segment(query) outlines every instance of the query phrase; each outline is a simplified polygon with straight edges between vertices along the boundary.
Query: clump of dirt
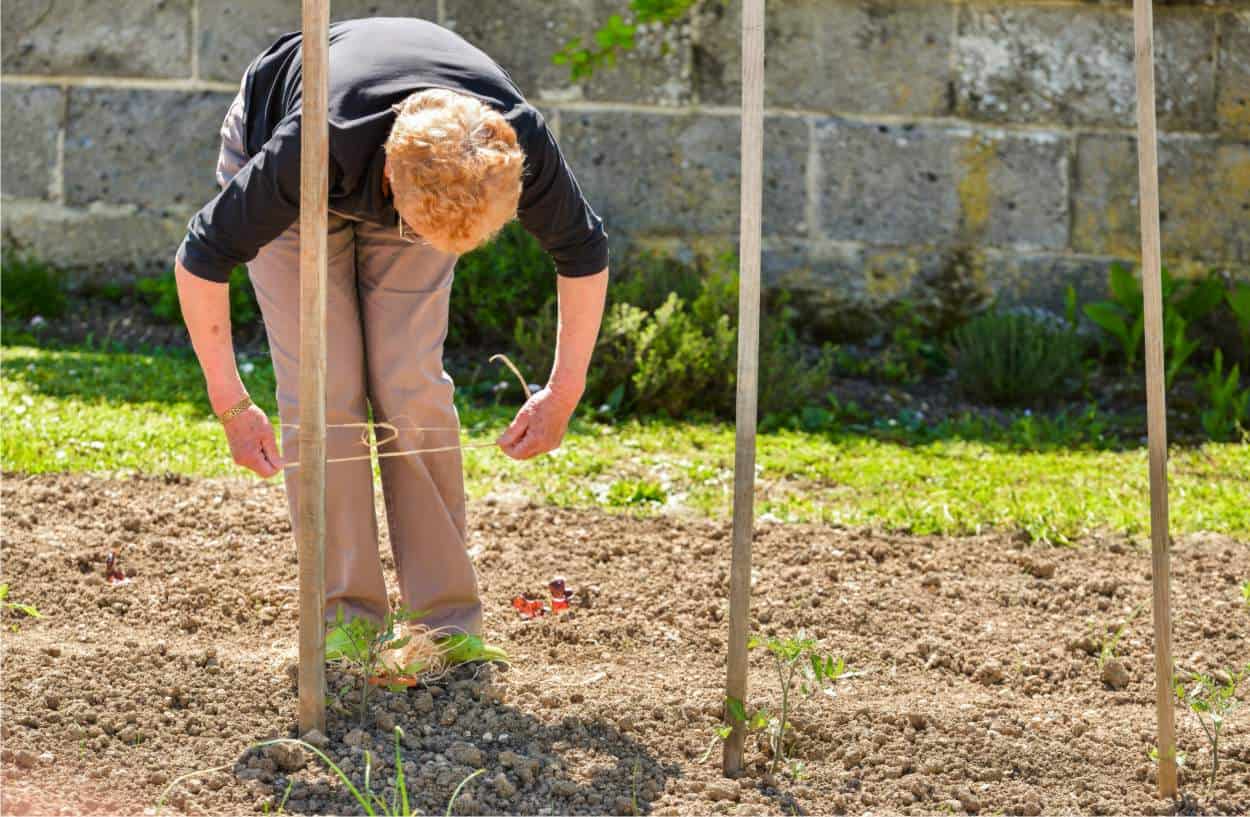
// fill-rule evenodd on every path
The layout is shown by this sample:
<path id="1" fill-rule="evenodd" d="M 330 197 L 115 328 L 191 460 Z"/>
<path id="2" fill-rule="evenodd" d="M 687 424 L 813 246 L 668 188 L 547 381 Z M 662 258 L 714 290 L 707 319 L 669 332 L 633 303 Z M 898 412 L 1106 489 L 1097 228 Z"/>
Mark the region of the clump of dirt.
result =
<path id="1" fill-rule="evenodd" d="M 1208 792 L 1203 778 L 1211 760 L 1197 724 L 1178 712 L 1187 799 L 1178 805 L 1156 798 L 1149 754 L 1154 732 L 1149 556 L 1112 537 L 1071 549 L 1041 549 L 998 534 L 954 539 L 882 534 L 828 527 L 763 525 L 755 548 L 753 632 L 786 635 L 801 629 L 861 673 L 811 701 L 794 727 L 804 779 L 769 778 L 763 743 L 749 744 L 747 775 L 732 781 L 719 775 L 719 751 L 702 760 L 721 718 L 729 566 L 728 523 L 680 518 L 644 519 L 487 501 L 472 505 L 470 543 L 486 600 L 486 635 L 512 655 L 512 667 L 463 667 L 404 692 L 377 691 L 362 723 L 354 707 L 358 680 L 336 670 L 329 672 L 330 724 L 320 743 L 360 786 L 369 760 L 373 789 L 390 802 L 394 727 L 402 729 L 402 762 L 416 809 L 441 813 L 459 781 L 481 767 L 455 804 L 457 813 L 682 814 L 831 813 L 1246 813 L 1250 797 L 1250 706 L 1227 723 L 1219 785 Z M 247 748 L 260 739 L 295 735 L 296 561 L 279 486 L 244 481 L 8 475 L 4 481 L 3 570 L 15 600 L 36 604 L 44 619 L 4 618 L 2 811 L 9 814 L 138 813 L 153 806 L 168 783 L 185 772 L 221 767 L 177 787 L 166 807 L 186 814 L 261 814 L 285 801 L 286 813 L 361 813 L 340 782 L 303 750 Z M 1198 535 L 1178 541 L 1173 554 L 1176 657 L 1181 668 L 1205 671 L 1244 665 L 1250 654 L 1250 615 L 1239 595 L 1249 545 L 1226 538 Z M 590 601 L 557 616 L 522 621 L 510 600 L 559 574 Z M 763 654 L 753 656 L 751 703 L 777 708 L 777 683 Z M 1107 682 L 1102 644 L 1117 631 L 1114 678 Z M 105 560 L 115 550 L 128 584 L 107 582 Z"/>

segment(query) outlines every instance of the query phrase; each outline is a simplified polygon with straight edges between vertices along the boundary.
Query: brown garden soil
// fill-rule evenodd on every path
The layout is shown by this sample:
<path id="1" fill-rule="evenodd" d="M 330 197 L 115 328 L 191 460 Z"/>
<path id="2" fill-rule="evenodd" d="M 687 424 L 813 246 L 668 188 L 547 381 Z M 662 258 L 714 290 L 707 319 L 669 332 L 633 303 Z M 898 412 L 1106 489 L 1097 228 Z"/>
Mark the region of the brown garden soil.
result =
<path id="1" fill-rule="evenodd" d="M 486 633 L 513 656 L 511 668 L 462 668 L 407 692 L 380 692 L 361 732 L 354 712 L 331 712 L 325 746 L 362 783 L 365 748 L 374 748 L 373 785 L 381 793 L 394 771 L 389 729 L 402 726 L 405 770 L 416 809 L 441 815 L 455 786 L 477 767 L 487 771 L 464 786 L 457 813 L 874 814 L 1248 813 L 1250 806 L 1250 706 L 1227 723 L 1220 782 L 1209 792 L 1201 779 L 1211 760 L 1195 721 L 1178 712 L 1186 798 L 1177 804 L 1156 797 L 1148 753 L 1154 734 L 1149 555 L 1116 538 L 1089 541 L 1074 549 L 1042 548 L 1002 535 L 947 539 L 806 526 L 761 526 L 755 547 L 753 632 L 783 634 L 804 630 L 860 674 L 811 699 L 794 720 L 805 779 L 767 778 L 761 746 L 748 744 L 748 775 L 731 781 L 719 776 L 719 750 L 703 761 L 722 708 L 729 530 L 724 521 L 616 516 L 486 501 L 472 504 L 470 541 L 486 603 Z M 295 561 L 280 486 L 244 481 L 7 475 L 4 480 L 3 576 L 14 600 L 37 604 L 44 618 L 4 617 L 2 804 L 4 814 L 150 813 L 167 784 L 183 773 L 223 766 L 174 789 L 165 813 L 256 814 L 275 809 L 291 781 L 286 813 L 361 813 L 321 764 L 297 753 L 247 749 L 257 739 L 294 735 Z M 1179 539 L 1173 553 L 1176 656 L 1181 669 L 1209 671 L 1243 665 L 1250 657 L 1250 616 L 1236 585 L 1247 577 L 1248 544 L 1211 535 Z M 508 603 L 521 590 L 540 592 L 557 572 L 591 602 L 558 619 L 522 622 Z M 778 687 L 764 655 L 752 653 L 752 702 L 776 706 Z M 1128 620 L 1115 654 L 1125 673 L 1099 671 L 1095 642 Z M 104 581 L 104 559 L 115 548 L 131 581 L 116 587 Z M 350 677 L 332 670 L 330 688 L 350 700 Z"/>

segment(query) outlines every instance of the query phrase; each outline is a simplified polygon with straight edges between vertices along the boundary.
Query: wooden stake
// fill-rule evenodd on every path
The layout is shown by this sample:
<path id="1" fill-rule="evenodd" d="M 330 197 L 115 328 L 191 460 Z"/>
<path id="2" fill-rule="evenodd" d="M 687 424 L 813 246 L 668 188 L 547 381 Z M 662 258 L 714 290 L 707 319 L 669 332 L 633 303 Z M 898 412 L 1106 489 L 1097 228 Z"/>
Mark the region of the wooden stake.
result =
<path id="1" fill-rule="evenodd" d="M 302 94 L 300 228 L 300 330 L 299 423 L 298 438 L 300 470 L 299 475 L 299 726 L 301 735 L 313 729 L 325 733 L 325 655 L 324 632 L 326 401 L 326 304 L 328 201 L 328 132 L 327 95 L 329 0 L 302 0 Z"/>
<path id="2" fill-rule="evenodd" d="M 1158 786 L 1161 797 L 1174 798 L 1178 791 L 1173 707 L 1170 598 L 1170 567 L 1166 462 L 1167 448 L 1161 279 L 1161 260 L 1152 14 L 1152 0 L 1134 0 L 1139 175 L 1148 427 L 1156 693 L 1159 768 Z"/>
<path id="3" fill-rule="evenodd" d="M 735 467 L 731 576 L 726 696 L 746 702 L 747 686 L 751 558 L 756 442 L 762 212 L 764 66 L 764 0 L 745 0 L 742 12 L 742 80 L 740 257 Z M 726 710 L 726 716 L 734 730 L 724 744 L 723 769 L 726 776 L 735 776 L 741 771 L 745 733 L 741 723 L 736 722 Z"/>

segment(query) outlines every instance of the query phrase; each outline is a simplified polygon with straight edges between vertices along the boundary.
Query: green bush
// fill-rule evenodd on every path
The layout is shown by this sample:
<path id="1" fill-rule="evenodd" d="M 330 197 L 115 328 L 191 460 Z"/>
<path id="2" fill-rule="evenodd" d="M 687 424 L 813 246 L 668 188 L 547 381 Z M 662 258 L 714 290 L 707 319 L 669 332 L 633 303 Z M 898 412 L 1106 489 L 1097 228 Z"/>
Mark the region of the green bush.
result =
<path id="1" fill-rule="evenodd" d="M 183 322 L 175 274 L 172 270 L 160 276 L 142 278 L 135 282 L 136 295 L 147 304 L 153 316 L 162 322 L 179 324 Z M 259 318 L 260 312 L 250 280 L 245 266 L 236 266 L 231 272 L 229 280 L 230 315 L 232 326 L 239 327 L 250 324 Z"/>
<path id="2" fill-rule="evenodd" d="M 555 293 L 556 275 L 551 261 L 536 240 L 517 223 L 513 221 L 491 243 L 461 257 L 456 264 L 456 282 L 452 288 L 448 337 L 448 346 L 466 346 L 499 352 L 513 337 L 518 320 L 528 319 L 542 310 Z"/>
<path id="3" fill-rule="evenodd" d="M 1072 327 L 1059 321 L 1024 312 L 1003 313 L 991 311 L 954 330 L 951 335 L 951 352 L 959 385 L 970 398 L 997 404 L 1018 404 L 1040 402 L 1070 393 L 1070 385 L 1081 370 L 1082 342 Z"/>
<path id="4" fill-rule="evenodd" d="M 1217 349 L 1214 354 L 1212 367 L 1199 382 L 1207 407 L 1201 414 L 1201 422 L 1204 430 L 1213 440 L 1231 440 L 1235 438 L 1244 421 L 1250 418 L 1250 389 L 1241 389 L 1240 384 L 1240 372 L 1239 365 L 1234 364 L 1228 372 L 1224 373 L 1224 362 L 1221 350 Z"/>
<path id="5" fill-rule="evenodd" d="M 801 342 L 797 325 L 797 312 L 789 306 L 787 294 L 782 293 L 774 298 L 761 318 L 759 361 L 759 413 L 760 417 L 777 416 L 798 416 L 805 427 L 812 427 L 811 411 L 826 401 L 836 366 L 836 348 L 828 344 L 817 349 L 809 348 Z"/>
<path id="6" fill-rule="evenodd" d="M 694 412 L 710 412 L 726 418 L 733 417 L 737 359 L 736 316 L 737 312 L 736 257 L 728 253 L 708 263 L 702 260 L 693 265 L 645 254 L 625 261 L 626 269 L 611 283 L 609 302 L 587 379 L 585 403 L 607 413 L 667 414 L 676 418 Z M 760 411 L 797 412 L 807 403 L 823 401 L 833 369 L 833 349 L 808 351 L 798 338 L 795 313 L 784 296 L 772 299 L 762 315 L 760 357 Z M 541 378 L 549 371 L 556 332 L 556 307 L 552 299 L 532 314 L 517 318 L 512 337 L 515 359 L 529 378 Z"/>
<path id="7" fill-rule="evenodd" d="M 1166 357 L 1181 360 L 1168 373 L 1168 383 L 1183 370 L 1185 363 L 1200 344 L 1192 339 L 1192 327 L 1209 319 L 1225 299 L 1225 284 L 1215 275 L 1197 279 L 1174 278 L 1164 266 L 1161 270 L 1161 284 L 1166 326 L 1164 341 Z M 1085 315 L 1104 332 L 1104 347 L 1121 360 L 1129 372 L 1136 371 L 1144 346 L 1144 304 L 1140 277 L 1119 263 L 1111 265 L 1109 276 L 1110 299 L 1085 305 Z"/>
<path id="8" fill-rule="evenodd" d="M 0 265 L 0 309 L 5 319 L 27 321 L 37 315 L 50 319 L 59 318 L 65 313 L 67 302 L 62 282 L 57 272 L 37 261 L 10 251 L 4 253 L 3 261 Z"/>
<path id="9" fill-rule="evenodd" d="M 693 410 L 703 409 L 724 415 L 732 408 L 736 360 L 736 334 L 727 315 L 694 308 L 698 300 L 689 307 L 674 292 L 642 327 L 637 338 L 636 368 L 633 373 L 634 402 L 638 410 L 645 413 L 661 412 L 673 417 L 680 417 Z"/>

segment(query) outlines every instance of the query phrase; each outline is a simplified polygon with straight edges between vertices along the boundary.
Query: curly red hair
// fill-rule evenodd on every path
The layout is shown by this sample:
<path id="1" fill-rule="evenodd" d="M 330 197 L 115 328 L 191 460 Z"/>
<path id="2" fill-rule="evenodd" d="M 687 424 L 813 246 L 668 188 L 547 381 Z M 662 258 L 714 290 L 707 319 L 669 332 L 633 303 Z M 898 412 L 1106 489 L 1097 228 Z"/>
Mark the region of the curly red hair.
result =
<path id="1" fill-rule="evenodd" d="M 428 243 L 444 251 L 461 254 L 482 245 L 515 216 L 521 191 L 524 154 L 518 145 L 516 133 L 502 115 L 474 97 L 443 89 L 431 89 L 410 94 L 397 108 L 397 117 L 385 145 L 387 173 L 396 208 L 404 221 Z"/>

